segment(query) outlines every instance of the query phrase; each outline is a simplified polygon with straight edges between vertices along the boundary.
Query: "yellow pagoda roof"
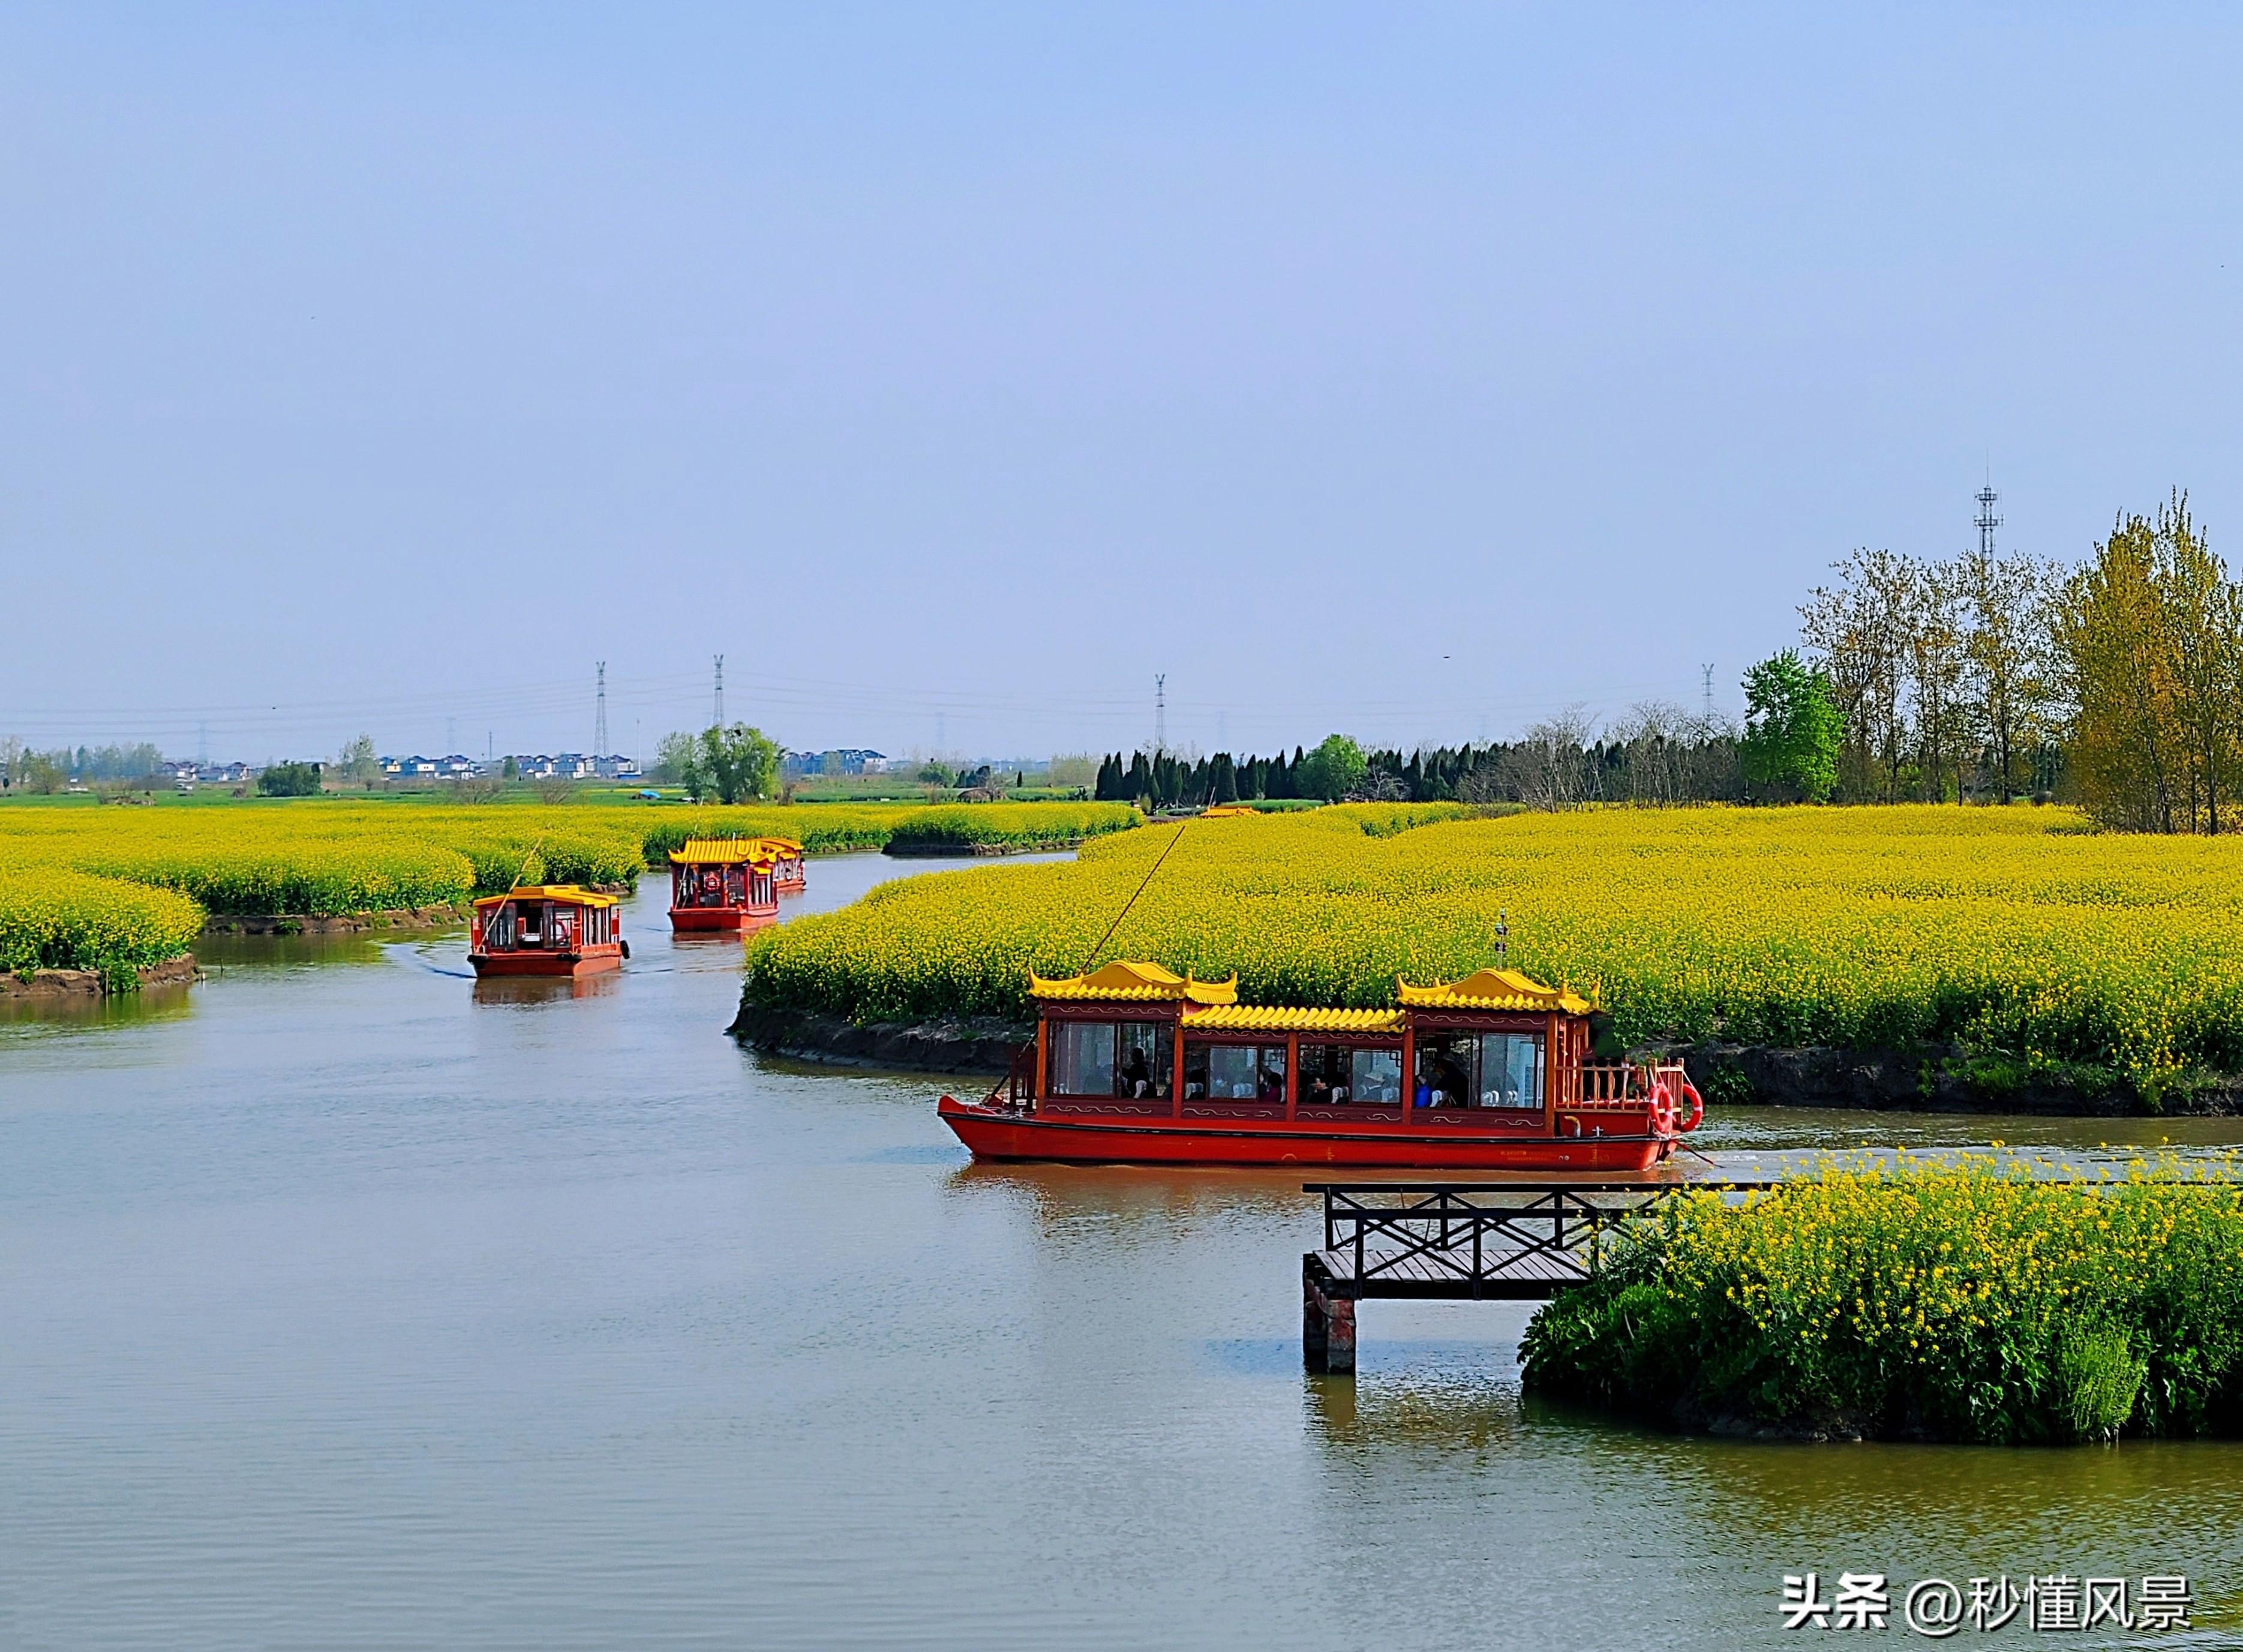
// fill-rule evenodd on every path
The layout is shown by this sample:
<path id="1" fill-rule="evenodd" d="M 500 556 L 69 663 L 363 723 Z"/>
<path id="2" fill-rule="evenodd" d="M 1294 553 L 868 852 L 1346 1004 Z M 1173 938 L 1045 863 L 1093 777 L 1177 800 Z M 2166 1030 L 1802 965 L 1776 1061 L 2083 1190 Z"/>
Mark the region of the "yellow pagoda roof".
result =
<path id="1" fill-rule="evenodd" d="M 1203 819 L 1258 816 L 1260 812 L 1248 806 L 1234 804 L 1215 805 L 1202 810 L 1198 818 Z"/>
<path id="2" fill-rule="evenodd" d="M 1566 988 L 1551 988 L 1514 970 L 1484 968 L 1458 981 L 1419 987 L 1398 979 L 1398 997 L 1404 1008 L 1496 1010 L 1586 1015 L 1593 1006 Z"/>
<path id="3" fill-rule="evenodd" d="M 618 905 L 619 896 L 566 885 L 554 886 L 520 886 L 504 893 L 479 898 L 473 904 L 478 907 L 493 906 L 516 900 L 542 900 L 594 907 Z"/>
<path id="4" fill-rule="evenodd" d="M 775 855 L 800 857 L 803 853 L 802 844 L 790 838 L 774 835 L 765 835 L 751 839 Z"/>
<path id="5" fill-rule="evenodd" d="M 778 856 L 769 846 L 772 840 L 760 838 L 741 838 L 734 839 L 690 839 L 668 856 L 673 865 L 722 865 L 771 861 Z"/>
<path id="6" fill-rule="evenodd" d="M 1240 1005 L 1236 1003 L 1184 1011 L 1185 1028 L 1198 1031 L 1232 1030 L 1342 1033 L 1399 1033 L 1405 1024 L 1405 1013 L 1400 1009 L 1369 1009 Z"/>
<path id="7" fill-rule="evenodd" d="M 1041 1000 L 1117 1001 L 1179 1001 L 1203 1006 L 1235 1004 L 1236 975 L 1223 982 L 1199 982 L 1188 974 L 1181 978 L 1158 964 L 1142 961 L 1115 961 L 1089 974 L 1055 981 L 1030 974 L 1029 995 Z"/>

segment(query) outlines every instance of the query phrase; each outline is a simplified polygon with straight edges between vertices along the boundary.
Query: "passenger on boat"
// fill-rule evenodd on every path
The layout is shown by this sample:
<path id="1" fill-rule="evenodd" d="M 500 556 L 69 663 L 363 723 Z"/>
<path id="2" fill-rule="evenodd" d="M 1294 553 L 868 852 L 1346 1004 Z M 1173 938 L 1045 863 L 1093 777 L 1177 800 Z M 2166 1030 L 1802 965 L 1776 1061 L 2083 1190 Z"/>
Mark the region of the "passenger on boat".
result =
<path id="1" fill-rule="evenodd" d="M 1433 1055 L 1425 1065 L 1417 1094 L 1417 1105 L 1425 1108 L 1452 1108 L 1469 1105 L 1469 1084 L 1462 1067 L 1446 1052 Z"/>
<path id="2" fill-rule="evenodd" d="M 1121 1092 L 1124 1096 L 1141 1099 L 1150 1097 L 1155 1093 L 1152 1076 L 1142 1049 L 1132 1046 L 1124 1057 L 1120 1075 Z"/>

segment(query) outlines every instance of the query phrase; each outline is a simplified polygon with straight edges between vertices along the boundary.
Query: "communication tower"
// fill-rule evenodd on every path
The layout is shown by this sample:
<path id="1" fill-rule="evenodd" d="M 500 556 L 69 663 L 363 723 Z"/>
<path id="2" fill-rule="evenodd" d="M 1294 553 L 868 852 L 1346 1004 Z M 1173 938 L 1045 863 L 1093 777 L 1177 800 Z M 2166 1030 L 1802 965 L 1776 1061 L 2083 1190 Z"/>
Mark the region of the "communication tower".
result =
<path id="1" fill-rule="evenodd" d="M 1975 522 L 1979 532 L 1981 555 L 1990 558 L 1994 552 L 1996 529 L 2002 525 L 2002 519 L 1993 513 L 1999 496 L 1990 482 L 1975 496 L 1979 509 Z"/>
<path id="2" fill-rule="evenodd" d="M 1710 664 L 1701 664 L 1702 703 L 1702 717 L 1705 723 L 1710 726 L 1714 718 L 1713 676 L 1714 667 Z"/>
<path id="3" fill-rule="evenodd" d="M 1154 748 L 1155 757 L 1166 752 L 1165 727 L 1165 672 L 1155 676 L 1155 722 Z"/>
<path id="4" fill-rule="evenodd" d="M 712 725 L 720 728 L 724 725 L 723 678 L 724 656 L 719 653 L 714 656 L 714 698 Z"/>
<path id="5" fill-rule="evenodd" d="M 604 683 L 604 660 L 596 663 L 596 727 L 592 753 L 595 758 L 609 754 L 609 739 Z"/>

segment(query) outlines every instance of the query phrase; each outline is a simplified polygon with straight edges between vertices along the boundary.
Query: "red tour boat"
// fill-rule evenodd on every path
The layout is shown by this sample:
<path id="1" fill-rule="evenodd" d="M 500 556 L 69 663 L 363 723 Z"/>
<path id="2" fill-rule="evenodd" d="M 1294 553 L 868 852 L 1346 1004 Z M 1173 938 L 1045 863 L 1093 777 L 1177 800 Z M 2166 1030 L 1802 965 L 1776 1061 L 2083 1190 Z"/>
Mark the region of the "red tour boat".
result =
<path id="1" fill-rule="evenodd" d="M 775 836 L 766 836 L 755 839 L 768 849 L 775 863 L 773 877 L 776 889 L 779 893 L 800 893 L 807 887 L 802 844 L 791 839 Z"/>
<path id="2" fill-rule="evenodd" d="M 1117 961 L 1070 980 L 1029 979 L 1038 1013 L 1037 1040 L 1020 1051 L 1007 1081 L 979 1104 L 942 1096 L 938 1113 L 979 1159 L 1641 1171 L 1664 1160 L 1700 1122 L 1703 1105 L 1680 1064 L 1590 1064 L 1589 1003 L 1567 989 L 1546 987 L 1513 970 L 1484 969 L 1458 982 L 1421 987 L 1398 981 L 1397 1008 L 1268 1008 L 1236 1003 L 1236 981 L 1202 982 L 1148 962 Z"/>
<path id="3" fill-rule="evenodd" d="M 628 945 L 621 937 L 617 896 L 565 885 L 522 887 L 475 901 L 469 961 L 479 977 L 525 976 L 577 977 L 617 968 L 628 955 Z"/>
<path id="4" fill-rule="evenodd" d="M 738 931 L 777 920 L 782 860 L 765 838 L 690 839 L 670 855 L 674 888 L 670 916 L 674 932 L 684 933 Z M 799 848 L 795 850 L 795 876 L 800 878 Z"/>

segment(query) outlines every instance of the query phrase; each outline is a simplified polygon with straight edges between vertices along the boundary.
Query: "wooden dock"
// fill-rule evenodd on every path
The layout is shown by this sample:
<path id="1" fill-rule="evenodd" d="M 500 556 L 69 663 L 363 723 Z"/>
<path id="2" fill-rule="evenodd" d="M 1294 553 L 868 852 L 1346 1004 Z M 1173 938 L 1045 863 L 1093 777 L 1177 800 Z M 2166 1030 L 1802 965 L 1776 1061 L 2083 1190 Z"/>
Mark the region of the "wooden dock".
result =
<path id="1" fill-rule="evenodd" d="M 1324 1244 L 1303 1256 L 1303 1362 L 1311 1372 L 1347 1372 L 1355 1369 L 1356 1303 L 1364 1298 L 1541 1300 L 1589 1280 L 1598 1264 L 1602 1234 L 1613 1223 L 1642 1214 L 1679 1190 L 1751 1191 L 1775 1185 L 1766 1182 L 1638 1182 L 1306 1184 L 1324 1202 Z"/>

